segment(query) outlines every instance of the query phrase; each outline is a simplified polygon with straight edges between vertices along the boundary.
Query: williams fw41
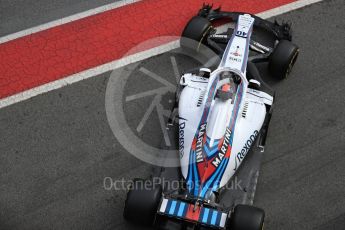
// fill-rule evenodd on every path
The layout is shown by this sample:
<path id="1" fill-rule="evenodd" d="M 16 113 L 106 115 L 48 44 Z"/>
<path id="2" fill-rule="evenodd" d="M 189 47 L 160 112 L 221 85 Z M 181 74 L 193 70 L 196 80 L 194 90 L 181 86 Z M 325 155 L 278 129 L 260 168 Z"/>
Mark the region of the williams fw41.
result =
<path id="1" fill-rule="evenodd" d="M 264 224 L 264 210 L 252 206 L 261 158 L 271 117 L 274 100 L 274 92 L 262 79 L 268 76 L 277 79 L 285 79 L 293 68 L 299 52 L 298 47 L 292 43 L 291 25 L 285 23 L 269 22 L 251 14 L 228 12 L 223 12 L 219 9 L 213 10 L 211 6 L 203 6 L 199 13 L 188 22 L 182 34 L 181 46 L 189 50 L 199 51 L 203 46 L 211 49 L 219 55 L 219 60 L 215 63 L 184 74 L 181 78 L 176 98 L 176 107 L 179 129 L 177 141 L 180 149 L 180 165 L 179 169 L 169 168 L 160 169 L 157 175 L 168 180 L 182 180 L 185 185 L 178 189 L 166 188 L 162 186 L 143 187 L 141 183 L 135 183 L 128 193 L 124 210 L 124 219 L 141 225 L 154 226 L 159 229 L 206 229 L 261 230 Z M 230 19 L 235 25 L 224 32 L 218 32 L 212 23 L 220 19 Z M 237 178 L 243 182 L 239 189 L 228 189 L 228 185 Z M 258 68 L 260 62 L 264 69 Z"/>

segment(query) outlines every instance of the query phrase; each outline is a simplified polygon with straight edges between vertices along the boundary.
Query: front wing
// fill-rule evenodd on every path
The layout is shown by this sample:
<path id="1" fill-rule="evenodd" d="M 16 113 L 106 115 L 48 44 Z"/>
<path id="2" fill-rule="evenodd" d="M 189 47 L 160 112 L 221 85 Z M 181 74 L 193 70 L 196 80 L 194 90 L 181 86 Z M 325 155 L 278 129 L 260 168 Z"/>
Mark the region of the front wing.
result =
<path id="1" fill-rule="evenodd" d="M 251 14 L 250 14 L 255 20 L 254 25 L 255 27 L 264 29 L 274 35 L 277 40 L 280 40 L 285 39 L 291 41 L 292 39 L 292 35 L 291 24 L 283 22 L 281 24 L 276 21 L 275 22 L 271 22 L 267 20 L 261 18 L 255 15 Z M 212 5 L 203 5 L 203 6 L 199 11 L 198 16 L 204 17 L 206 18 L 211 22 L 213 22 L 222 19 L 229 19 L 233 22 L 237 22 L 239 16 L 248 13 L 240 12 L 231 12 L 221 11 L 221 8 L 213 9 L 212 10 Z"/>

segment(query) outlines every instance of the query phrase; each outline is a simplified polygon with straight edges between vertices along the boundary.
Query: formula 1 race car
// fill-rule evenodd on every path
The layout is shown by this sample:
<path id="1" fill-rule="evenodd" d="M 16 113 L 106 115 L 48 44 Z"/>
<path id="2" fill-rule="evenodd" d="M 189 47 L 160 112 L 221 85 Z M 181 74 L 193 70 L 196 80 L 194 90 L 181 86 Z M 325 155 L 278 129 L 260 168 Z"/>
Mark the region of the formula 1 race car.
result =
<path id="1" fill-rule="evenodd" d="M 274 101 L 274 93 L 262 79 L 256 63 L 267 62 L 270 75 L 279 79 L 286 78 L 292 70 L 299 52 L 298 47 L 291 42 L 291 32 L 290 25 L 285 23 L 270 22 L 253 15 L 244 13 L 223 12 L 219 9 L 213 10 L 211 6 L 206 5 L 187 24 L 182 34 L 181 47 L 197 50 L 203 45 L 213 50 L 222 57 L 213 70 L 207 67 L 200 68 L 197 72 L 185 73 L 180 80 L 180 87 L 177 93 L 177 105 L 178 111 L 180 168 L 176 169 L 163 169 L 159 171 L 161 177 L 172 179 L 182 178 L 185 185 L 178 189 L 165 189 L 160 186 L 145 186 L 141 183 L 134 183 L 127 195 L 124 211 L 124 219 L 143 225 L 153 225 L 159 229 L 206 229 L 261 230 L 264 224 L 264 211 L 251 205 L 247 198 L 254 195 L 260 160 L 259 156 L 263 152 Z M 237 25 L 223 33 L 217 34 L 217 30 L 211 25 L 215 20 L 229 18 Z M 238 192 L 225 189 L 235 176 L 241 176 L 248 186 Z"/>

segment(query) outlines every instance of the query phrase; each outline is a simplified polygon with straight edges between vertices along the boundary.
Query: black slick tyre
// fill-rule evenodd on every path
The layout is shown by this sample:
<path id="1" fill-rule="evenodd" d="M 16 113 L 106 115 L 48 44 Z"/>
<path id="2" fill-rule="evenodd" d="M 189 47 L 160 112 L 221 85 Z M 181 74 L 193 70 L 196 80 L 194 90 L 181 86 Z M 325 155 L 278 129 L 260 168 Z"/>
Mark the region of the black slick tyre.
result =
<path id="1" fill-rule="evenodd" d="M 272 75 L 277 79 L 283 79 L 287 78 L 289 74 L 290 74 L 299 54 L 299 48 L 295 45 L 289 41 L 285 40 L 281 40 L 276 47 L 270 56 L 269 65 L 269 69 Z"/>
<path id="2" fill-rule="evenodd" d="M 231 216 L 229 229 L 234 230 L 262 230 L 264 225 L 264 221 L 265 215 L 264 211 L 262 209 L 247 205 L 237 205 L 234 210 L 233 214 Z"/>
<path id="3" fill-rule="evenodd" d="M 150 226 L 154 223 L 158 206 L 161 200 L 162 194 L 162 190 L 161 186 L 157 185 L 153 186 L 149 186 L 145 185 L 145 180 L 138 180 L 134 182 L 133 187 L 128 191 L 123 214 L 124 218 L 128 221 L 132 223 L 144 226 Z"/>
<path id="4" fill-rule="evenodd" d="M 182 33 L 181 42 L 181 47 L 186 48 L 193 49 L 191 50 L 198 51 L 199 49 L 201 44 L 204 44 L 206 40 L 208 35 L 210 32 L 212 27 L 210 21 L 209 21 L 205 18 L 199 16 L 195 16 L 188 22 Z"/>

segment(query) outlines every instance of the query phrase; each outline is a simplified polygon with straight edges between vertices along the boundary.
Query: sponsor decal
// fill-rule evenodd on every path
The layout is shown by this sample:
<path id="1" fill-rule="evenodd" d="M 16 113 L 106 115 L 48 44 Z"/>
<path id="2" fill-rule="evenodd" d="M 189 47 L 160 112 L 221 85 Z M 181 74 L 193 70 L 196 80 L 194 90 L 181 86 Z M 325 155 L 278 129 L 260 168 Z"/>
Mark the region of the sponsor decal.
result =
<path id="1" fill-rule="evenodd" d="M 251 146 L 255 140 L 259 133 L 256 129 L 254 132 L 245 143 L 245 144 L 240 152 L 237 153 L 235 161 L 235 166 L 234 170 L 237 170 L 238 167 L 242 161 L 249 151 Z"/>
<path id="2" fill-rule="evenodd" d="M 230 53 L 231 54 L 236 57 L 242 57 L 243 55 L 239 52 L 239 48 L 240 48 L 238 45 L 235 51 Z"/>
<path id="3" fill-rule="evenodd" d="M 229 59 L 232 61 L 239 62 L 239 63 L 243 61 L 242 60 L 241 58 L 230 57 Z"/>
<path id="4" fill-rule="evenodd" d="M 195 76 L 196 80 L 207 82 L 208 82 L 208 79 L 200 76 Z"/>
<path id="5" fill-rule="evenodd" d="M 200 130 L 198 134 L 196 146 L 196 162 L 198 163 L 203 162 L 204 158 L 203 157 L 203 152 L 202 148 L 203 146 L 203 142 L 204 134 L 206 130 L 206 123 L 200 126 Z"/>
<path id="6" fill-rule="evenodd" d="M 223 159 L 226 154 L 227 151 L 229 147 L 231 134 L 231 130 L 228 128 L 227 127 L 223 143 L 221 148 L 218 154 L 212 162 L 213 165 L 217 168 L 219 166 Z"/>
<path id="7" fill-rule="evenodd" d="M 226 35 L 219 34 L 215 34 L 210 36 L 213 38 L 222 38 L 227 39 L 228 37 L 228 35 L 224 34 Z"/>
<path id="8" fill-rule="evenodd" d="M 254 46 L 255 46 L 267 52 L 270 52 L 270 49 L 267 47 L 257 42 L 253 41 Z"/>
<path id="9" fill-rule="evenodd" d="M 248 33 L 244 31 L 237 31 L 236 34 L 236 36 L 243 37 L 243 38 L 247 38 L 248 37 Z M 243 27 L 243 29 L 246 29 L 246 27 Z"/>
<path id="10" fill-rule="evenodd" d="M 181 122 L 180 121 L 179 128 L 179 149 L 180 157 L 182 158 L 184 155 L 184 150 L 185 138 L 184 134 L 185 132 L 184 130 L 186 125 L 185 121 Z"/>
<path id="11" fill-rule="evenodd" d="M 229 60 L 237 62 L 240 62 L 238 63 L 242 62 L 242 58 L 241 57 L 243 56 L 239 50 L 240 48 L 238 45 L 236 49 L 234 52 L 230 52 L 231 56 L 230 55 Z"/>

